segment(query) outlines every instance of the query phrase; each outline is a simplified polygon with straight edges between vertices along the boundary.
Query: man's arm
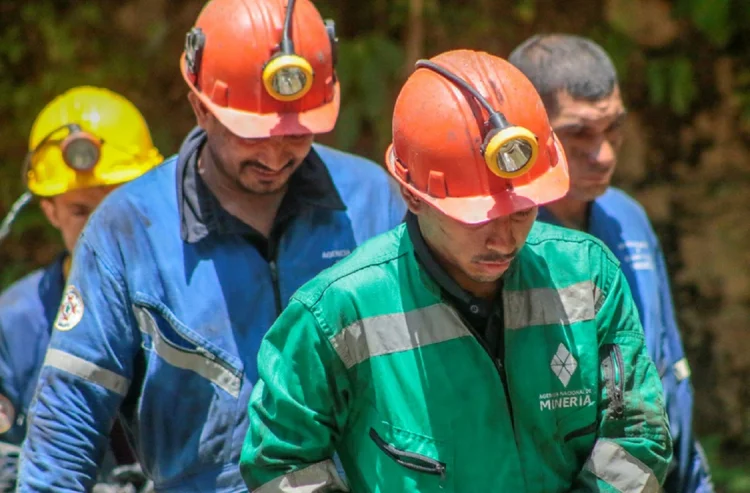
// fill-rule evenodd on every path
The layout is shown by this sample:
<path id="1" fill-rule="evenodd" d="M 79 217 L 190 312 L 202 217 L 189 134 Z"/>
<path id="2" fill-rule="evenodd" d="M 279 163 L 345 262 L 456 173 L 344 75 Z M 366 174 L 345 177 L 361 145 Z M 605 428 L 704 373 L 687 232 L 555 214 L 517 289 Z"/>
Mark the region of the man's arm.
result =
<path id="1" fill-rule="evenodd" d="M 107 446 L 109 432 L 122 400 L 129 389 L 134 355 L 139 347 L 124 282 L 110 262 L 102 257 L 101 249 L 93 249 L 82 236 L 77 248 L 72 271 L 69 277 L 30 411 L 27 437 L 23 445 L 19 475 L 18 492 L 49 492 L 88 491 L 94 484 L 98 466 Z"/>
<path id="2" fill-rule="evenodd" d="M 344 492 L 349 490 L 337 473 L 333 460 L 335 442 L 346 420 L 347 407 L 344 396 L 347 392 L 349 383 L 345 368 L 329 341 L 323 333 L 315 316 L 300 302 L 293 299 L 262 341 L 258 357 L 259 381 L 253 391 L 249 407 L 250 425 L 241 455 L 240 467 L 244 479 L 251 491 L 258 493 L 283 492 Z"/>
<path id="3" fill-rule="evenodd" d="M 667 412 L 669 419 L 674 446 L 674 455 L 665 486 L 666 493 L 712 493 L 714 489 L 712 484 L 708 465 L 699 445 L 692 432 L 692 420 L 694 403 L 692 386 L 690 379 L 690 367 L 685 356 L 680 334 L 676 319 L 669 280 L 663 254 L 657 243 L 654 256 L 659 284 L 659 292 L 664 336 L 662 340 L 666 368 L 662 376 Z"/>
<path id="4" fill-rule="evenodd" d="M 672 446 L 664 408 L 662 390 L 657 371 L 647 353 L 638 314 L 625 278 L 614 260 L 603 254 L 605 282 L 600 293 L 600 305 L 596 316 L 599 333 L 602 378 L 597 439 L 590 455 L 575 484 L 574 491 L 615 492 L 658 492 L 666 475 L 672 452 Z"/>
<path id="5" fill-rule="evenodd" d="M 15 383 L 14 372 L 11 364 L 9 349 L 2 324 L 0 322 L 0 492 L 13 491 L 16 484 L 18 457 L 20 453 L 20 447 L 7 440 L 17 426 L 15 421 L 17 404 L 12 402 L 10 388 Z M 13 397 L 17 396 L 19 392 L 13 391 Z"/>

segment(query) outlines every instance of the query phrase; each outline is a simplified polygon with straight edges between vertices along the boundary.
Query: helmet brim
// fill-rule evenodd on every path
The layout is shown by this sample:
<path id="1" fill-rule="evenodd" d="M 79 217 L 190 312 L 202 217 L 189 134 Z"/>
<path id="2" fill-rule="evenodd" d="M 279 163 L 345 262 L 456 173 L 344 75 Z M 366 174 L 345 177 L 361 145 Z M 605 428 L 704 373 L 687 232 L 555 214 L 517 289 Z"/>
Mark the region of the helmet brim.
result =
<path id="1" fill-rule="evenodd" d="M 183 54 L 180 63 L 181 71 L 183 78 L 190 88 L 217 119 L 234 134 L 242 138 L 266 138 L 274 136 L 311 134 L 321 134 L 331 132 L 335 126 L 338 117 L 340 106 L 340 85 L 338 80 L 335 84 L 332 100 L 324 105 L 303 112 L 258 114 L 235 109 L 218 105 L 202 92 L 198 90 L 187 75 Z"/>
<path id="2" fill-rule="evenodd" d="M 468 197 L 453 197 L 437 198 L 417 189 L 411 184 L 406 182 L 396 171 L 395 155 L 390 147 L 386 154 L 386 167 L 396 180 L 421 199 L 442 213 L 462 223 L 472 225 L 481 224 L 535 206 L 540 206 L 563 198 L 569 190 L 569 176 L 567 162 L 565 154 L 559 141 L 555 138 L 555 145 L 557 149 L 558 162 L 543 175 L 539 177 L 532 183 L 514 187 L 512 191 L 505 191 L 493 194 Z"/>

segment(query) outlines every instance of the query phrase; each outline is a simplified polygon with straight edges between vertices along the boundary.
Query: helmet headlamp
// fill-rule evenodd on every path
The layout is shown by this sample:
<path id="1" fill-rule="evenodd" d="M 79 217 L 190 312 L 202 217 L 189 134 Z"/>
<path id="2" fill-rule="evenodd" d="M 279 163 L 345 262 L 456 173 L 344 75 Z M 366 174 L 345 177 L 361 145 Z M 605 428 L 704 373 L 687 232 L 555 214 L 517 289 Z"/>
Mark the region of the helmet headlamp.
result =
<path id="1" fill-rule="evenodd" d="M 268 93 L 277 100 L 284 101 L 293 101 L 302 98 L 311 89 L 313 81 L 313 71 L 311 66 L 308 61 L 294 53 L 276 56 L 268 62 L 264 68 L 262 76 L 264 85 Z"/>
<path id="2" fill-rule="evenodd" d="M 27 153 L 23 168 L 23 177 L 25 181 L 33 157 L 38 151 L 47 145 L 54 143 L 59 144 L 62 157 L 65 164 L 73 170 L 80 173 L 92 171 L 101 159 L 102 140 L 95 136 L 85 131 L 77 124 L 67 124 L 53 130 L 42 139 L 32 150 Z M 62 141 L 52 140 L 54 136 L 65 129 L 69 133 Z"/>
<path id="3" fill-rule="evenodd" d="M 535 134 L 526 128 L 511 124 L 505 117 L 502 112 L 495 110 L 481 94 L 467 82 L 443 67 L 427 60 L 419 60 L 416 64 L 416 68 L 424 68 L 434 71 L 468 92 L 488 112 L 489 116 L 485 126 L 492 127 L 486 134 L 480 150 L 489 169 L 497 176 L 508 179 L 514 178 L 527 173 L 534 165 L 538 156 L 539 149 L 538 140 Z"/>
<path id="4" fill-rule="evenodd" d="M 295 0 L 288 0 L 280 47 L 280 51 L 272 57 L 263 69 L 262 79 L 267 92 L 276 100 L 287 102 L 298 100 L 305 96 L 312 87 L 314 74 L 311 64 L 304 58 L 295 53 L 291 33 L 291 26 L 294 9 Z"/>
<path id="5" fill-rule="evenodd" d="M 69 167 L 78 172 L 86 172 L 90 171 L 96 166 L 100 159 L 101 155 L 101 140 L 83 131 L 76 124 L 69 127 L 76 127 L 63 141 L 60 145 L 62 156 L 64 161 Z"/>

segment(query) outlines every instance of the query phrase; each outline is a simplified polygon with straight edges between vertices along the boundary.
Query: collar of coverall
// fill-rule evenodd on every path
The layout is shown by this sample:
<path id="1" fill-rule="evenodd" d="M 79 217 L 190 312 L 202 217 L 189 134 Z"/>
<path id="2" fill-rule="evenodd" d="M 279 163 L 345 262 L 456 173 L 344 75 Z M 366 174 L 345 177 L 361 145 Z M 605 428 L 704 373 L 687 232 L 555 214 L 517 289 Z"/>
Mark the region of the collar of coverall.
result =
<path id="1" fill-rule="evenodd" d="M 226 211 L 210 191 L 197 172 L 197 163 L 201 148 L 206 140 L 206 133 L 197 126 L 187 137 L 179 152 L 177 167 L 177 182 L 178 204 L 181 222 L 181 235 L 184 242 L 197 243 L 212 233 L 221 234 L 241 235 L 261 239 L 265 238 L 259 232 Z M 337 210 L 347 210 L 325 165 L 313 148 L 289 181 L 289 186 L 276 217 L 274 224 L 274 229 L 285 223 L 306 206 Z"/>
<path id="2" fill-rule="evenodd" d="M 436 260 L 421 233 L 416 215 L 408 211 L 406 218 L 407 231 L 414 247 L 415 256 L 427 273 L 438 285 L 451 301 L 459 305 L 457 307 L 460 311 L 484 318 L 490 317 L 493 307 L 492 302 L 474 296 L 459 286 Z"/>

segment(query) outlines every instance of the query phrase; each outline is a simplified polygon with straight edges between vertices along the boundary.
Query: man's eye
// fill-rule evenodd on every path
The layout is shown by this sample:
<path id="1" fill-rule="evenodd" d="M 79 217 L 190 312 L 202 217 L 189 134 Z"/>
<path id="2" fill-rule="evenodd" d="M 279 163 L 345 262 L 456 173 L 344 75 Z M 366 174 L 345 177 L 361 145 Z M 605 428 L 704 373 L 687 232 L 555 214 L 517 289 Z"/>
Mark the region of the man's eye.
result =
<path id="1" fill-rule="evenodd" d="M 611 125 L 607 130 L 606 132 L 609 134 L 623 130 L 624 122 L 619 121 L 621 122 L 616 122 Z"/>
<path id="2" fill-rule="evenodd" d="M 571 136 L 575 138 L 584 138 L 588 137 L 592 134 L 591 133 L 588 128 L 583 127 L 576 129 L 572 130 Z"/>

